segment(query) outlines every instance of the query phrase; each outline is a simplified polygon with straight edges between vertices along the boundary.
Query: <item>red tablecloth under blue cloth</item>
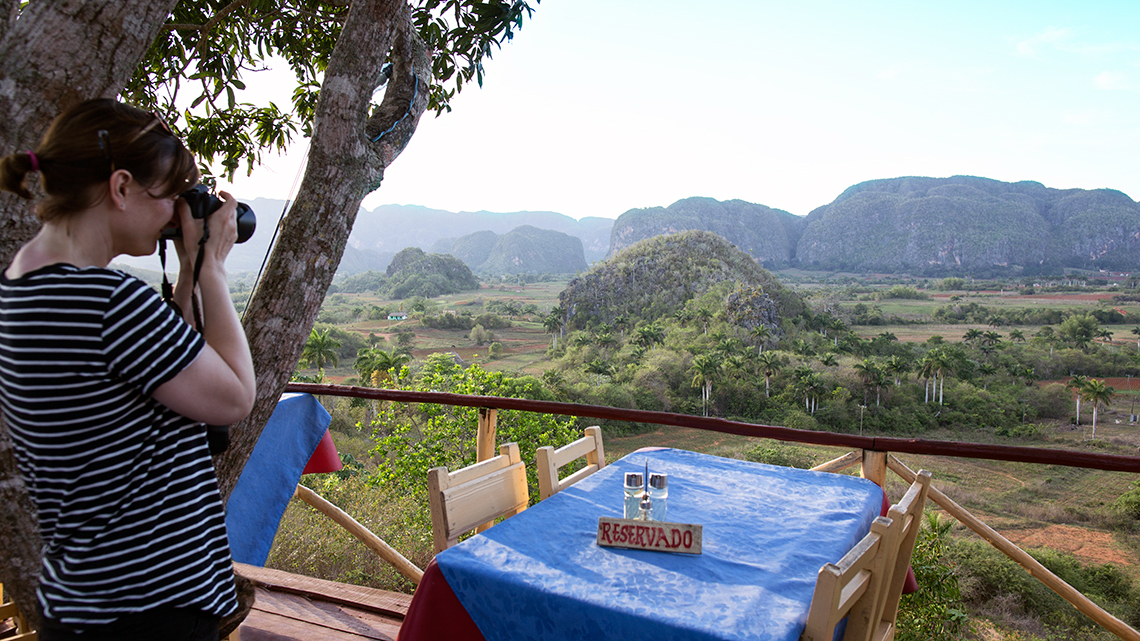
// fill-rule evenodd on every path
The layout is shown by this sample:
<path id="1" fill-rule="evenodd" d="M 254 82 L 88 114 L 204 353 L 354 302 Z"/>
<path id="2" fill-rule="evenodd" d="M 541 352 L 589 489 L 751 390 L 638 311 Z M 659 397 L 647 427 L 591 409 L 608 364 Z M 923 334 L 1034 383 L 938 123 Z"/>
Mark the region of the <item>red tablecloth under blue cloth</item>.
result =
<path id="1" fill-rule="evenodd" d="M 437 638 L 423 620 L 446 617 L 447 608 L 433 606 L 431 594 L 440 595 L 449 588 L 486 641 L 563 640 L 590 638 L 797 641 L 803 629 L 820 566 L 838 560 L 864 536 L 883 505 L 883 490 L 866 479 L 761 464 L 668 449 L 633 453 L 567 489 L 436 556 L 435 562 L 446 585 L 420 585 L 402 630 L 401 641 Z M 703 525 L 703 554 L 698 556 L 598 547 L 595 542 L 599 516 L 621 517 L 623 472 L 642 471 L 648 460 L 650 471 L 669 474 L 669 520 Z M 437 581 L 433 567 L 424 583 Z"/>

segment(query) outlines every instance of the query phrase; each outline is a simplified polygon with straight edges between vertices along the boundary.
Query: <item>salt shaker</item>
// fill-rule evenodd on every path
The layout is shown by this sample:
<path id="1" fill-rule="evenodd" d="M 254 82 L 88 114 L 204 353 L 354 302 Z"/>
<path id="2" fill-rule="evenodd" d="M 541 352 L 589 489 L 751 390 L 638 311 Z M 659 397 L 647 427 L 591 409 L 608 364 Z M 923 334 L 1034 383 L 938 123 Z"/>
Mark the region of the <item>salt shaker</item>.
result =
<path id="1" fill-rule="evenodd" d="M 626 519 L 636 519 L 639 517 L 641 500 L 644 493 L 644 477 L 642 473 L 638 472 L 629 472 L 624 474 L 624 508 L 623 517 Z"/>
<path id="2" fill-rule="evenodd" d="M 658 521 L 667 521 L 668 474 L 653 473 L 649 475 L 648 492 L 648 496 L 652 502 L 652 519 Z"/>

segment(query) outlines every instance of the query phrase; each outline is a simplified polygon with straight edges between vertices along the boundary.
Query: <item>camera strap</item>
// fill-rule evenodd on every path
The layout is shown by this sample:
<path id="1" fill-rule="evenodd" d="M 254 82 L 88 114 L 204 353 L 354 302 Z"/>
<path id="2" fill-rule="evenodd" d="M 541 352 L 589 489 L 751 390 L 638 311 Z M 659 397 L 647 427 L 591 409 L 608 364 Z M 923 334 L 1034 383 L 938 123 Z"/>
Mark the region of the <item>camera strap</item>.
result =
<path id="1" fill-rule="evenodd" d="M 204 258 L 205 245 L 209 236 L 209 227 L 207 223 L 204 227 L 204 232 L 198 246 L 198 250 L 193 271 L 191 303 L 195 329 L 201 334 L 203 328 L 203 324 L 199 302 L 196 294 L 202 265 Z M 173 286 L 169 283 L 166 267 L 166 239 L 159 239 L 159 255 L 162 272 L 161 296 L 163 301 L 169 305 L 179 316 L 183 317 L 183 311 L 173 298 Z"/>
<path id="2" fill-rule="evenodd" d="M 204 233 L 199 245 L 194 268 L 191 299 L 196 330 L 201 334 L 203 326 L 198 299 L 196 292 L 201 268 L 204 257 L 205 244 L 208 238 L 209 226 L 207 221 L 204 225 Z M 166 238 L 159 240 L 159 254 L 163 277 L 161 292 L 162 300 L 169 305 L 180 318 L 184 317 L 181 308 L 173 299 L 173 287 L 169 282 L 166 270 Z M 208 447 L 211 455 L 215 456 L 221 454 L 228 448 L 229 440 L 228 426 L 206 425 Z"/>
<path id="3" fill-rule="evenodd" d="M 170 283 L 166 271 L 166 238 L 160 238 L 158 250 L 162 272 L 161 296 L 163 301 L 170 306 L 179 317 L 183 317 L 183 312 L 180 307 L 173 299 L 173 287 Z"/>
<path id="4" fill-rule="evenodd" d="M 193 272 L 192 294 L 191 298 L 192 304 L 192 311 L 195 322 L 195 327 L 200 334 L 203 330 L 203 324 L 198 297 L 196 294 L 198 287 L 200 272 L 204 258 L 205 246 L 209 236 L 209 227 L 208 220 L 203 220 L 203 234 L 198 245 L 198 249 Z"/>

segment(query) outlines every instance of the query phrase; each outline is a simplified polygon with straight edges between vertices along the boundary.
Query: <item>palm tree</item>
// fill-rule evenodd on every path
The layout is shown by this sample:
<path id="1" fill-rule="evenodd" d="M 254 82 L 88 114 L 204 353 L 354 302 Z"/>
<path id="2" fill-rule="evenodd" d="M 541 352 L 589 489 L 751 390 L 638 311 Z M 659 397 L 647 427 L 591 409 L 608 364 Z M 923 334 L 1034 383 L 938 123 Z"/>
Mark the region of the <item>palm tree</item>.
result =
<path id="1" fill-rule="evenodd" d="M 854 370 L 862 377 L 864 392 L 864 405 L 867 405 L 867 398 L 868 388 L 881 378 L 881 367 L 877 362 L 868 358 L 854 365 Z"/>
<path id="2" fill-rule="evenodd" d="M 557 339 L 562 327 L 563 323 L 561 315 L 557 315 L 552 312 L 543 319 L 543 326 L 545 331 L 552 335 L 552 348 L 557 348 Z"/>
<path id="3" fill-rule="evenodd" d="M 1024 343 L 1026 339 L 1024 334 L 1021 330 L 1017 329 L 1012 329 L 1009 334 L 1009 338 L 1012 342 L 1019 343 Z"/>
<path id="4" fill-rule="evenodd" d="M 573 335 L 572 344 L 576 347 L 587 347 L 593 343 L 593 338 L 584 332 Z"/>
<path id="5" fill-rule="evenodd" d="M 618 340 L 611 335 L 608 331 L 604 331 L 595 336 L 595 343 L 604 350 L 608 350 L 618 344 Z"/>
<path id="6" fill-rule="evenodd" d="M 755 357 L 755 361 L 760 367 L 765 379 L 765 388 L 766 398 L 770 398 L 770 377 L 780 370 L 784 363 L 782 356 L 777 351 L 770 351 L 759 354 Z"/>
<path id="7" fill-rule="evenodd" d="M 1087 376 L 1081 375 L 1074 375 L 1066 384 L 1066 388 L 1074 391 L 1076 396 L 1076 425 L 1080 426 L 1080 410 L 1083 392 L 1089 380 Z"/>
<path id="8" fill-rule="evenodd" d="M 985 391 L 988 387 L 988 379 L 997 373 L 997 367 L 989 363 L 984 363 L 978 366 L 978 373 L 984 378 L 983 389 Z"/>
<path id="9" fill-rule="evenodd" d="M 764 347 L 770 339 L 772 335 L 771 329 L 766 324 L 760 324 L 751 330 L 750 334 L 757 342 L 758 354 L 763 353 Z"/>
<path id="10" fill-rule="evenodd" d="M 720 368 L 721 362 L 714 354 L 698 354 L 693 360 L 691 370 L 694 374 L 692 382 L 692 387 L 700 387 L 702 391 L 702 399 L 703 415 L 708 417 L 708 407 L 712 389 L 713 380 Z"/>
<path id="11" fill-rule="evenodd" d="M 629 318 L 625 315 L 618 315 L 613 320 L 613 328 L 619 331 L 621 341 L 624 342 L 624 332 L 629 326 Z"/>
<path id="12" fill-rule="evenodd" d="M 725 335 L 721 332 L 717 339 L 716 345 L 714 350 L 722 356 L 727 357 L 739 353 L 740 349 L 736 339 Z"/>
<path id="13" fill-rule="evenodd" d="M 1025 381 L 1027 387 L 1030 387 L 1039 379 L 1034 368 L 1030 366 L 1026 366 L 1018 369 L 1016 374 Z"/>
<path id="14" fill-rule="evenodd" d="M 953 364 L 954 359 L 951 355 L 945 348 L 940 346 L 931 350 L 927 354 L 922 365 L 923 369 L 923 375 L 933 377 L 934 381 L 934 386 L 933 390 L 937 390 L 938 400 L 939 405 L 943 405 L 944 393 L 944 383 L 947 370 L 951 369 Z"/>
<path id="15" fill-rule="evenodd" d="M 1044 326 L 1037 331 L 1034 335 L 1034 338 L 1048 344 L 1050 348 L 1050 358 L 1053 357 L 1054 348 L 1058 338 L 1054 330 L 1051 326 Z"/>
<path id="16" fill-rule="evenodd" d="M 1093 405 L 1093 414 L 1091 438 L 1095 439 L 1095 433 L 1096 429 L 1099 405 L 1103 403 L 1106 407 L 1110 405 L 1112 399 L 1115 394 L 1115 389 L 1107 385 L 1104 380 L 1090 379 L 1084 386 L 1082 390 L 1084 397 L 1091 401 Z"/>
<path id="17" fill-rule="evenodd" d="M 982 337 L 982 331 L 976 328 L 971 328 L 964 334 L 963 339 L 965 343 L 972 344 L 976 341 Z"/>
<path id="18" fill-rule="evenodd" d="M 635 342 L 639 345 L 645 348 L 652 348 L 659 343 L 664 343 L 664 330 L 662 326 L 655 321 L 655 322 L 639 327 L 635 331 Z"/>
<path id="19" fill-rule="evenodd" d="M 934 377 L 936 369 L 935 368 L 936 358 L 928 354 L 922 357 L 917 364 L 919 374 L 924 380 L 924 404 L 930 403 L 930 380 Z"/>
<path id="20" fill-rule="evenodd" d="M 589 373 L 601 376 L 612 376 L 616 371 L 613 365 L 605 361 L 596 358 L 585 365 L 585 370 Z"/>
<path id="21" fill-rule="evenodd" d="M 331 363 L 335 367 L 338 363 L 338 356 L 336 350 L 341 345 L 340 341 L 329 336 L 331 329 L 326 329 L 321 333 L 314 327 L 303 349 L 301 359 L 321 371 L 326 363 Z"/>
<path id="22" fill-rule="evenodd" d="M 708 333 L 708 324 L 714 315 L 712 311 L 707 308 L 703 307 L 697 310 L 694 315 L 703 325 L 703 332 L 706 336 Z"/>
<path id="23" fill-rule="evenodd" d="M 1137 348 L 1140 349 L 1140 326 L 1136 326 L 1130 330 L 1132 334 L 1137 335 Z"/>
<path id="24" fill-rule="evenodd" d="M 689 321 L 693 319 L 693 312 L 685 308 L 681 308 L 674 312 L 672 316 L 675 321 L 681 326 L 684 327 Z"/>
<path id="25" fill-rule="evenodd" d="M 392 372 L 400 372 L 402 367 L 412 360 L 410 355 L 404 352 L 377 350 L 375 363 L 376 367 L 371 374 L 373 387 L 379 387 L 381 381 L 393 379 Z"/>
<path id="26" fill-rule="evenodd" d="M 550 311 L 549 316 L 558 319 L 559 323 L 558 329 L 560 337 L 564 336 L 564 328 L 566 317 L 565 319 L 566 314 L 564 309 L 560 306 L 555 306 Z"/>
<path id="27" fill-rule="evenodd" d="M 833 346 L 838 347 L 840 333 L 847 329 L 847 327 L 843 320 L 837 317 L 831 316 L 829 322 L 829 329 L 833 331 Z"/>
<path id="28" fill-rule="evenodd" d="M 818 395 L 823 386 L 821 375 L 805 365 L 797 368 L 795 372 L 796 384 L 796 391 L 804 397 L 806 411 L 813 415 L 817 407 Z"/>
<path id="29" fill-rule="evenodd" d="M 827 352 L 822 355 L 818 359 L 821 365 L 828 367 L 835 367 L 838 363 L 837 358 L 833 352 Z"/>
<path id="30" fill-rule="evenodd" d="M 910 371 L 910 365 L 905 358 L 895 355 L 889 358 L 885 365 L 885 372 L 891 374 L 894 379 L 894 385 L 898 387 L 906 373 Z"/>

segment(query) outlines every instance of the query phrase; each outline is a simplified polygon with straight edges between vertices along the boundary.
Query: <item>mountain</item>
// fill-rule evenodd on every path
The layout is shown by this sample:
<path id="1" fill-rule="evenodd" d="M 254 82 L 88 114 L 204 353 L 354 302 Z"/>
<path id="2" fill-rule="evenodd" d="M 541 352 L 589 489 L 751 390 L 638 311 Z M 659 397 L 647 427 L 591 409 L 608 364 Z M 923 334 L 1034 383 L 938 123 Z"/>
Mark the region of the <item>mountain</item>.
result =
<path id="1" fill-rule="evenodd" d="M 780 319 L 798 315 L 804 310 L 804 302 L 793 292 L 783 288 L 775 278 L 748 254 L 717 234 L 701 230 L 691 230 L 680 233 L 656 236 L 619 251 L 611 258 L 597 265 L 585 274 L 570 281 L 558 298 L 566 316 L 568 328 L 582 328 L 598 322 L 611 323 L 618 315 L 633 320 L 652 321 L 683 309 L 686 303 L 722 284 L 734 289 L 734 307 L 742 317 L 752 318 L 778 329 Z"/>
<path id="2" fill-rule="evenodd" d="M 483 211 L 457 213 L 410 205 L 384 205 L 369 212 L 362 210 L 357 218 L 348 244 L 360 249 L 369 249 L 379 252 L 396 252 L 406 247 L 412 246 L 431 251 L 437 241 L 444 238 L 457 238 L 478 232 L 489 231 L 503 235 L 523 225 L 560 232 L 581 239 L 586 262 L 593 262 L 604 257 L 608 249 L 613 219 L 590 217 L 577 220 L 565 215 L 552 212 L 527 212 L 495 213 Z"/>
<path id="3" fill-rule="evenodd" d="M 693 198 L 680 200 L 665 208 L 633 209 L 622 214 L 615 222 L 612 229 L 609 256 L 642 240 L 659 235 L 689 230 L 706 230 L 722 236 L 749 254 L 765 267 L 778 269 L 790 266 L 795 256 L 795 248 L 803 229 L 804 219 L 788 212 L 738 200 L 721 202 L 710 198 Z"/>
<path id="4" fill-rule="evenodd" d="M 385 205 L 372 211 L 360 210 L 338 271 L 339 276 L 384 269 L 400 249 L 411 247 L 454 255 L 475 270 L 502 273 L 570 273 L 582 270 L 573 250 L 556 236 L 536 233 L 545 230 L 579 239 L 584 262 L 589 265 L 647 238 L 687 230 L 706 230 L 724 237 L 766 267 L 867 272 L 904 272 L 933 276 L 950 274 L 993 275 L 1052 272 L 1070 268 L 1140 271 L 1140 205 L 1118 190 L 1053 189 L 1031 181 L 1011 183 L 973 176 L 911 177 L 871 180 L 851 186 L 830 203 L 816 209 L 806 217 L 739 200 L 719 201 L 709 198 L 686 198 L 667 206 L 629 210 L 616 220 L 592 217 L 577 220 L 554 212 L 450 212 L 417 206 Z M 235 246 L 227 262 L 231 276 L 259 270 L 286 202 L 261 198 L 248 201 L 258 218 L 258 230 L 247 243 Z M 118 257 L 114 262 L 148 270 L 160 269 L 157 257 Z M 535 229 L 508 237 L 522 226 Z"/>
<path id="5" fill-rule="evenodd" d="M 570 274 L 583 271 L 587 268 L 581 239 L 561 232 L 522 225 L 501 236 L 489 231 L 481 231 L 455 239 L 441 239 L 433 245 L 432 252 L 447 253 L 459 258 L 475 272 L 489 274 L 547 273 L 554 274 Z"/>
<path id="6" fill-rule="evenodd" d="M 405 298 L 416 296 L 430 298 L 446 294 L 478 289 L 479 281 L 465 264 L 454 256 L 439 254 L 427 254 L 417 247 L 409 247 L 396 254 L 386 269 L 386 279 L 379 289 L 379 295 L 389 298 Z"/>
<path id="7" fill-rule="evenodd" d="M 1052 189 L 1032 181 L 1010 183 L 970 176 L 955 176 L 948 178 L 908 177 L 868 181 L 848 188 L 835 201 L 810 213 L 795 253 L 797 266 L 809 269 L 926 273 L 1013 273 L 1070 268 L 1128 270 L 1140 269 L 1140 205 L 1116 190 Z"/>

